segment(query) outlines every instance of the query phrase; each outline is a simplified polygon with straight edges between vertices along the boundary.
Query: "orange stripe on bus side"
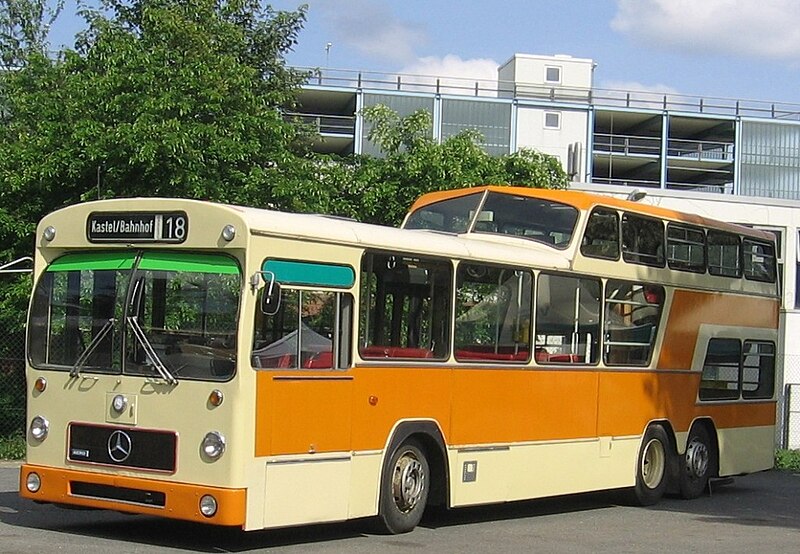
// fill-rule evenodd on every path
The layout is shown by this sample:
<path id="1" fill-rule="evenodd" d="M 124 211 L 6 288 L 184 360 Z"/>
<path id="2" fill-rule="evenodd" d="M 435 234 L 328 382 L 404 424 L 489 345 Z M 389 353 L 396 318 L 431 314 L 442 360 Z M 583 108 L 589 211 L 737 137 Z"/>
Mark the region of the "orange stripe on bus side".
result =
<path id="1" fill-rule="evenodd" d="M 338 375 L 352 376 L 352 380 L 306 380 L 288 381 L 274 380 L 272 372 L 259 372 L 256 430 L 256 456 L 375 450 L 384 448 L 395 424 L 403 420 L 433 420 L 437 422 L 448 445 L 506 444 L 537 441 L 591 439 L 600 436 L 628 436 L 641 434 L 649 421 L 668 419 L 676 432 L 687 432 L 694 418 L 711 416 L 718 428 L 769 426 L 775 423 L 775 402 L 706 404 L 696 401 L 700 376 L 698 372 L 633 370 L 621 371 L 566 368 L 552 369 L 481 369 L 360 367 Z"/>
<path id="2" fill-rule="evenodd" d="M 739 326 L 778 329 L 779 303 L 777 299 L 753 298 L 740 295 L 691 291 L 675 291 L 673 298 L 657 365 L 658 369 L 691 369 L 691 364 L 701 324 Z"/>

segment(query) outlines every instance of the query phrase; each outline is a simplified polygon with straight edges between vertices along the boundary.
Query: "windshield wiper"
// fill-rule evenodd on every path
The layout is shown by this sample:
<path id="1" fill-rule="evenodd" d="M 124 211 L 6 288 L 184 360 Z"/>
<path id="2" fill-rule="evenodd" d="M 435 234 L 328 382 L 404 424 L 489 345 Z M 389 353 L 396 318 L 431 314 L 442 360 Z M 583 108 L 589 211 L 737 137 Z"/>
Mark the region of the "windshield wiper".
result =
<path id="1" fill-rule="evenodd" d="M 127 321 L 135 337 L 156 369 L 162 378 L 170 384 L 174 385 L 178 383 L 177 379 L 166 367 L 161 360 L 148 340 L 144 331 L 138 323 L 136 316 L 128 316 Z"/>
<path id="2" fill-rule="evenodd" d="M 89 344 L 80 355 L 73 366 L 70 371 L 70 376 L 75 377 L 80 376 L 80 370 L 86 363 L 91 355 L 96 349 L 103 339 L 113 327 L 115 320 L 114 318 L 110 318 L 105 323 L 95 336 L 94 336 Z"/>

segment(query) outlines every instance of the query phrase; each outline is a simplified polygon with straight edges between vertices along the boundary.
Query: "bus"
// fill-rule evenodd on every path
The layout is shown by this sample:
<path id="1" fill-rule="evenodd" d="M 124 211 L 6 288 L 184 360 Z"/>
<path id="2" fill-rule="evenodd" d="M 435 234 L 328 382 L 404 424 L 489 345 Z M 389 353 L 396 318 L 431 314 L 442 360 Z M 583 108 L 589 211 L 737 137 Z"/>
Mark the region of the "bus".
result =
<path id="1" fill-rule="evenodd" d="M 773 466 L 775 423 L 775 365 L 779 304 L 774 237 L 769 233 L 639 203 L 580 192 L 493 186 L 425 194 L 412 206 L 400 229 L 320 215 L 286 213 L 186 199 L 146 198 L 104 200 L 70 206 L 46 216 L 37 227 L 34 278 L 27 330 L 27 459 L 20 469 L 20 495 L 38 502 L 151 515 L 252 530 L 373 517 L 392 534 L 412 531 L 428 506 L 452 508 L 618 488 L 640 505 L 654 504 L 668 491 L 689 499 L 701 495 L 712 479 L 769 469 Z"/>

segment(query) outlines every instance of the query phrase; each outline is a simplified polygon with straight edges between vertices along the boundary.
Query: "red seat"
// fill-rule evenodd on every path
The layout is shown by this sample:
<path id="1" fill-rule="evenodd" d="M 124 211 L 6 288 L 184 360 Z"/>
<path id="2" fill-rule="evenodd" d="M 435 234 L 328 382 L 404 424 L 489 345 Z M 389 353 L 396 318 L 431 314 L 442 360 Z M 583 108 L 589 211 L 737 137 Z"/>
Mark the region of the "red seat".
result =
<path id="1" fill-rule="evenodd" d="M 333 366 L 333 360 L 332 351 L 322 351 L 313 356 L 306 361 L 304 367 L 310 369 L 331 369 Z"/>
<path id="2" fill-rule="evenodd" d="M 433 358 L 433 353 L 430 349 L 421 348 L 384 346 L 369 346 L 360 349 L 360 354 L 362 358 L 407 358 L 418 359 Z"/>

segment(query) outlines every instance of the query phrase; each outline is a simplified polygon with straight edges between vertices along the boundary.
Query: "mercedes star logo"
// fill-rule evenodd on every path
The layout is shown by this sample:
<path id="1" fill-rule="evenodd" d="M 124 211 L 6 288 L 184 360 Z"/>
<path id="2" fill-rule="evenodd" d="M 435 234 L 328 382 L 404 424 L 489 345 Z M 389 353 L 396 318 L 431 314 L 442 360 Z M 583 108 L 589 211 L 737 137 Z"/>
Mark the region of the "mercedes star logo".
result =
<path id="1" fill-rule="evenodd" d="M 115 462 L 120 463 L 126 460 L 130 455 L 132 447 L 132 441 L 130 436 L 126 432 L 119 430 L 115 430 L 110 436 L 107 443 L 109 457 Z"/>

